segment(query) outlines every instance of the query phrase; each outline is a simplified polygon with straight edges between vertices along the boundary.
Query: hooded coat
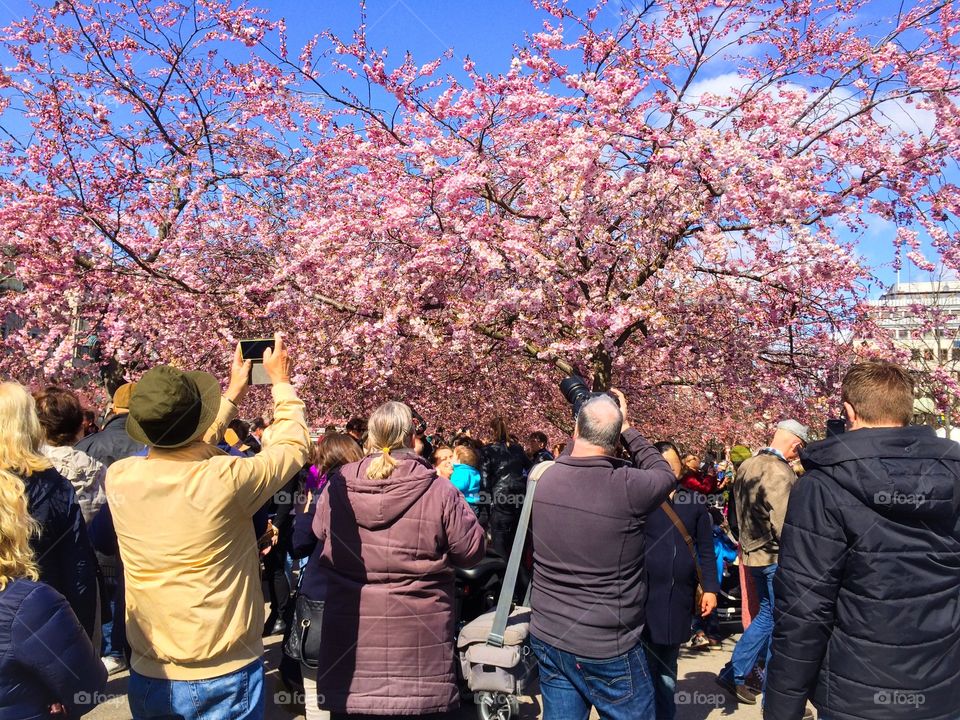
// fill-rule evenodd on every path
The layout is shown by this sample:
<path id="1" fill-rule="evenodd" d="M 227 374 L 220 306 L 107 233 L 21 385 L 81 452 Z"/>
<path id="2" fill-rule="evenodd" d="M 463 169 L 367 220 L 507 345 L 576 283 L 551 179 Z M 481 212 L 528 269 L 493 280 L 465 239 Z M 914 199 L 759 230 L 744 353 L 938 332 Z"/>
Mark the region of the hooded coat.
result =
<path id="1" fill-rule="evenodd" d="M 372 458 L 343 466 L 333 473 L 318 500 L 312 529 L 319 540 L 305 571 L 302 593 L 312 599 L 325 600 L 317 683 L 322 709 L 353 714 L 415 715 L 443 712 L 456 708 L 459 700 L 454 667 L 454 566 L 470 567 L 481 561 L 485 550 L 484 533 L 473 511 L 451 482 L 439 477 L 425 460 L 411 451 L 394 452 L 397 465 L 388 479 L 372 480 L 365 475 Z"/>
<path id="2" fill-rule="evenodd" d="M 775 630 L 765 698 L 765 717 L 786 720 L 801 718 L 808 697 L 821 715 L 836 720 L 871 718 L 926 720 L 954 720 L 960 712 L 960 445 L 936 437 L 930 427 L 860 429 L 811 445 L 801 457 L 807 471 L 792 491 L 786 517 L 775 584 Z"/>

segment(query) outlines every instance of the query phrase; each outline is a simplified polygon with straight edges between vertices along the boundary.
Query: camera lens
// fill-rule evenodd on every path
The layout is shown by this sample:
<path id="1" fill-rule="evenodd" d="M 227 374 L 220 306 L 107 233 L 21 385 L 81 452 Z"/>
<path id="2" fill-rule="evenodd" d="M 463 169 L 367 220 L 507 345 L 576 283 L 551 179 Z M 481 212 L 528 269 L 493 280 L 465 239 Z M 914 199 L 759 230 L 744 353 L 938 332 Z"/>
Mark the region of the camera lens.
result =
<path id="1" fill-rule="evenodd" d="M 579 413 L 580 408 L 585 401 L 594 395 L 587 386 L 585 381 L 582 377 L 575 375 L 571 375 L 560 382 L 560 389 L 566 400 L 571 404 L 574 417 Z"/>

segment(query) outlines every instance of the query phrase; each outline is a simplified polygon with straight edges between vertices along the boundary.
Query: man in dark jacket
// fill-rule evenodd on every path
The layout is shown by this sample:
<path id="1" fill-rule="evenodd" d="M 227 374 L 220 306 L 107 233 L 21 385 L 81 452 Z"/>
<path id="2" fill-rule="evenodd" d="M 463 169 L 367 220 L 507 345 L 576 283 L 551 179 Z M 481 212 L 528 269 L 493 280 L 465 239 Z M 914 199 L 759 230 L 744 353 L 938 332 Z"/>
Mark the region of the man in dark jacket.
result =
<path id="1" fill-rule="evenodd" d="M 126 421 L 129 411 L 129 402 L 137 383 L 126 383 L 115 391 L 112 401 L 112 414 L 100 432 L 90 435 L 77 442 L 75 447 L 84 452 L 108 467 L 118 460 L 125 458 L 144 454 L 145 446 L 133 440 L 126 432 Z"/>
<path id="2" fill-rule="evenodd" d="M 706 617 L 716 608 L 719 589 L 713 540 L 713 524 L 703 495 L 680 487 L 671 497 L 649 515 L 645 529 L 648 593 L 646 601 L 646 626 L 644 632 L 644 649 L 654 687 L 656 720 L 673 720 L 676 714 L 675 696 L 680 646 L 690 639 L 692 617 Z M 664 442 L 655 444 L 678 480 L 684 475 L 679 452 L 672 443 Z M 694 604 L 698 579 L 702 577 L 703 593 L 699 606 L 695 608 Z M 695 553 L 687 542 L 688 536 L 696 547 Z"/>
<path id="3" fill-rule="evenodd" d="M 97 548 L 97 558 L 103 581 L 102 592 L 108 603 L 104 610 L 102 657 L 104 665 L 111 675 L 127 668 L 126 652 L 127 648 L 125 629 L 123 575 L 109 508 L 104 507 L 93 531 Z M 136 385 L 135 381 L 117 387 L 112 399 L 111 415 L 100 432 L 87 436 L 74 445 L 109 468 L 114 462 L 125 458 L 146 454 L 146 446 L 133 440 L 126 432 L 126 422 L 129 412 L 129 402 Z M 108 546 L 113 548 L 108 552 L 104 552 Z"/>
<path id="4" fill-rule="evenodd" d="M 528 435 L 526 452 L 531 462 L 531 467 L 543 462 L 554 460 L 554 455 L 547 449 L 548 441 L 546 434 L 540 431 L 534 431 Z"/>
<path id="5" fill-rule="evenodd" d="M 843 720 L 870 718 L 925 720 L 954 720 L 960 712 L 960 446 L 938 438 L 930 427 L 906 427 L 913 415 L 913 382 L 907 370 L 891 363 L 872 362 L 853 366 L 842 382 L 842 399 L 850 431 L 812 445 L 802 456 L 806 473 L 793 490 L 785 522 L 776 587 L 776 619 L 764 714 L 772 720 L 794 720 L 802 716 L 808 697 L 822 719 Z"/>
<path id="6" fill-rule="evenodd" d="M 531 642 L 539 662 L 545 720 L 587 720 L 591 705 L 607 720 L 643 720 L 654 716 L 653 688 L 641 643 L 645 618 L 644 605 L 647 592 L 644 557 L 646 520 L 675 487 L 675 478 L 664 458 L 628 424 L 625 398 L 620 394 L 620 407 L 606 395 L 585 401 L 577 417 L 573 449 L 544 472 L 534 499 L 531 524 L 534 560 Z M 621 440 L 625 443 L 634 464 L 615 457 Z"/>

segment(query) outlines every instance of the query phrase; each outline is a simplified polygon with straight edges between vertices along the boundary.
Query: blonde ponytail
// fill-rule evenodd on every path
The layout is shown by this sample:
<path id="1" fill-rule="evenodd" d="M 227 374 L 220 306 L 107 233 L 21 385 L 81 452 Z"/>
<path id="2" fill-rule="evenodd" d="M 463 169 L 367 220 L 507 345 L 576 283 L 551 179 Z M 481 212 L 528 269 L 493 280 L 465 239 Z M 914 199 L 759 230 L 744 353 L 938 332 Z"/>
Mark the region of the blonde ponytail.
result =
<path id="1" fill-rule="evenodd" d="M 389 447 L 381 448 L 381 454 L 372 460 L 367 469 L 367 477 L 370 479 L 386 479 L 391 475 L 397 464 L 395 459 L 391 456 Z"/>
<path id="2" fill-rule="evenodd" d="M 390 476 L 398 464 L 391 454 L 392 450 L 406 447 L 408 442 L 412 437 L 413 420 L 411 409 L 402 403 L 391 401 L 382 405 L 373 412 L 368 421 L 368 437 L 367 441 L 370 451 L 381 453 L 371 461 L 366 471 L 367 478 L 375 480 L 383 480 Z"/>

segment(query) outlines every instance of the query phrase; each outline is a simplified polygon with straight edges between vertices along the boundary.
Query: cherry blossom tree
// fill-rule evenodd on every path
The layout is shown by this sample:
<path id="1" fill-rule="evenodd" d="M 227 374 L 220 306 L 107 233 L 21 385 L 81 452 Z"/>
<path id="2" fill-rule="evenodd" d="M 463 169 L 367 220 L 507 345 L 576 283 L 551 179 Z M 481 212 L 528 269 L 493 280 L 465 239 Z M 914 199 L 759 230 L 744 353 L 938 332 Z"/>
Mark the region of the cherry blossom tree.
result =
<path id="1" fill-rule="evenodd" d="M 581 14 L 553 0 L 536 2 L 544 18 L 502 75 L 483 74 L 470 60 L 393 58 L 370 41 L 362 24 L 350 39 L 322 33 L 303 48 L 289 49 L 283 20 L 244 5 L 213 1 L 102 3 L 62 0 L 9 28 L 5 45 L 15 62 L 1 74 L 0 245 L 21 291 L 3 293 L 4 310 L 16 317 L 0 358 L 4 372 L 26 379 L 66 380 L 90 375 L 73 357 L 90 337 L 101 382 L 132 375 L 159 361 L 221 370 L 226 345 L 280 327 L 297 350 L 299 380 L 318 423 L 369 408 L 388 397 L 405 398 L 437 424 L 477 426 L 491 414 L 505 413 L 516 428 L 569 428 L 571 418 L 555 385 L 566 373 L 581 372 L 598 388 L 622 387 L 640 428 L 659 437 L 758 441 L 783 414 L 817 423 L 836 409 L 836 381 L 853 356 L 851 339 L 869 334 L 863 304 L 870 275 L 853 241 L 872 213 L 901 228 L 889 241 L 902 262 L 960 267 L 955 169 L 958 146 L 956 9 L 951 1 L 922 2 L 891 17 L 888 4 L 858 0 L 639 2 L 617 16 L 603 2 Z M 924 255 L 924 236 L 938 257 Z"/>

